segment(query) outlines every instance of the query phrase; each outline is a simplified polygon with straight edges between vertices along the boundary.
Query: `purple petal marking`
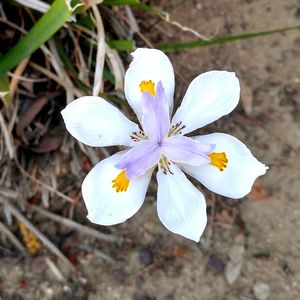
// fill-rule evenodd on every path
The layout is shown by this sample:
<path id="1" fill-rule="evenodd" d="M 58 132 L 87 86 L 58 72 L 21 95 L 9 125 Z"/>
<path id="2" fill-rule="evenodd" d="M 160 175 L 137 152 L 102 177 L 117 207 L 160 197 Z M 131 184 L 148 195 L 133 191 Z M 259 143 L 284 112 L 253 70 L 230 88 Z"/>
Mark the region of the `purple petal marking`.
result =
<path id="1" fill-rule="evenodd" d="M 161 147 L 155 143 L 148 141 L 140 141 L 136 146 L 128 151 L 121 159 L 119 163 L 115 165 L 116 168 L 121 169 L 126 169 L 126 175 L 128 179 L 131 179 L 142 175 L 149 169 L 157 164 L 160 158 L 161 154 Z"/>
<path id="2" fill-rule="evenodd" d="M 165 139 L 162 145 L 162 153 L 169 159 L 175 162 L 183 163 L 191 165 L 197 165 L 206 164 L 210 162 L 210 158 L 206 155 L 213 151 L 216 145 L 210 144 L 206 144 L 200 143 L 194 139 L 190 138 L 180 135 L 176 135 Z"/>
<path id="3" fill-rule="evenodd" d="M 160 81 L 157 83 L 156 94 L 154 98 L 150 93 L 146 92 L 143 93 L 143 113 L 142 122 L 143 128 L 147 136 L 154 142 L 161 144 L 162 141 L 166 136 L 169 130 L 170 124 L 170 120 L 168 103 L 162 83 Z"/>

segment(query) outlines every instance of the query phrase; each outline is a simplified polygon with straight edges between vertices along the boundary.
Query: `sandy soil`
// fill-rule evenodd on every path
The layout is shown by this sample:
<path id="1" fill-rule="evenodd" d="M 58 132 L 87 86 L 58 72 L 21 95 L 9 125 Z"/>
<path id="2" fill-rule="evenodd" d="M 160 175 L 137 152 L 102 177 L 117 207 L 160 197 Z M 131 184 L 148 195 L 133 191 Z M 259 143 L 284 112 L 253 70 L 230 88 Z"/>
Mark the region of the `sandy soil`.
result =
<path id="1" fill-rule="evenodd" d="M 74 248 L 77 260 L 77 272 L 64 282 L 58 280 L 44 261 L 46 254 L 30 259 L 2 258 L 0 272 L 0 291 L 2 288 L 2 299 L 108 299 L 166 300 L 179 299 L 238 299 L 242 300 L 259 299 L 298 299 L 300 294 L 300 192 L 299 188 L 300 118 L 300 37 L 299 30 L 260 38 L 217 46 L 195 49 L 169 55 L 181 77 L 177 77 L 176 100 L 180 100 L 189 82 L 200 73 L 214 69 L 235 71 L 242 82 L 242 101 L 234 113 L 200 131 L 205 132 L 221 131 L 232 134 L 244 141 L 260 160 L 270 166 L 269 173 L 259 180 L 250 196 L 237 202 L 214 195 L 198 185 L 206 194 L 210 218 L 201 243 L 197 244 L 172 234 L 165 230 L 157 218 L 155 201 L 156 187 L 153 183 L 144 205 L 139 213 L 126 223 L 111 228 L 113 233 L 127 240 L 123 242 L 114 244 L 97 242 L 72 232 L 64 235 L 72 245 L 81 241 L 91 251 Z M 254 1 L 250 0 L 222 1 L 173 1 L 162 1 L 159 5 L 165 10 L 171 12 L 171 18 L 207 36 L 269 30 L 300 24 L 299 1 Z M 189 33 L 168 37 L 161 34 L 166 25 L 158 23 L 152 29 L 162 42 L 194 39 Z M 57 237 L 63 230 L 50 222 L 46 231 L 51 236 Z M 98 249 L 114 258 L 116 262 L 104 261 L 94 249 Z M 236 270 L 235 265 L 241 268 L 234 283 L 229 284 L 228 279 Z M 85 217 L 82 202 L 77 214 L 81 220 Z M 168 26 L 168 32 L 175 33 L 179 31 Z"/>

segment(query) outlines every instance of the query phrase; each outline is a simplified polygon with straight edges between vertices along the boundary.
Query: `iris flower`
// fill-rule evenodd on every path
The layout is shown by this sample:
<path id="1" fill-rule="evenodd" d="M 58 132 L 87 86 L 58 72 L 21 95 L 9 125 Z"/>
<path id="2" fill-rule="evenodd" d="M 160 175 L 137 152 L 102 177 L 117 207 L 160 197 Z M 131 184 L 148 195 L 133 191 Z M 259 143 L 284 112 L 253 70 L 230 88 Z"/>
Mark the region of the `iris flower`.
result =
<path id="1" fill-rule="evenodd" d="M 102 225 L 111 225 L 123 222 L 134 215 L 141 208 L 154 168 L 158 166 L 156 176 L 158 185 L 157 194 L 157 210 L 159 219 L 168 230 L 198 242 L 207 224 L 205 196 L 190 182 L 185 173 L 193 177 L 211 191 L 230 198 L 240 198 L 249 193 L 256 178 L 266 172 L 267 167 L 256 159 L 245 145 L 235 137 L 224 133 L 217 133 L 187 137 L 189 133 L 210 123 L 231 112 L 238 103 L 240 95 L 239 81 L 234 73 L 225 71 L 211 71 L 200 75 L 193 80 L 189 86 L 180 106 L 171 119 L 175 83 L 173 67 L 167 56 L 161 51 L 154 49 L 139 48 L 132 53 L 133 59 L 125 75 L 125 96 L 138 118 L 140 126 L 131 121 L 114 106 L 100 97 L 88 96 L 79 98 L 68 105 L 62 112 L 63 119 L 70 134 L 84 144 L 95 147 L 122 145 L 129 148 L 100 161 L 88 174 L 82 183 L 82 193 L 88 212 L 88 218 L 91 222 Z"/>

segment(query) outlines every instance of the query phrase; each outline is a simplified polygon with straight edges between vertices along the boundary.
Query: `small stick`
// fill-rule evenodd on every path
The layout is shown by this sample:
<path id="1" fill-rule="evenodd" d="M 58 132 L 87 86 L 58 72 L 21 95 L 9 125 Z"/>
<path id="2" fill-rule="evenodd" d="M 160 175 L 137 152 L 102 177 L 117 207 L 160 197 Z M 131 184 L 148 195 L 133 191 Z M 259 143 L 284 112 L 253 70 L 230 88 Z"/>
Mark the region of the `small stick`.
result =
<path id="1" fill-rule="evenodd" d="M 112 235 L 102 233 L 94 229 L 84 225 L 82 225 L 74 221 L 56 214 L 50 212 L 37 206 L 30 206 L 31 209 L 36 212 L 51 219 L 56 222 L 58 222 L 69 227 L 82 233 L 93 237 L 100 240 L 104 240 L 110 242 L 115 242 L 119 240 L 121 240 L 120 239 Z"/>
<path id="2" fill-rule="evenodd" d="M 43 234 L 30 222 L 26 219 L 27 218 L 20 213 L 12 204 L 8 203 L 7 204 L 13 216 L 15 217 L 29 229 L 44 245 L 47 248 L 58 257 L 59 257 L 68 269 L 72 271 L 76 271 L 74 267 L 66 257 L 49 239 Z M 3 201 L 0 197 L 0 201 L 2 202 Z"/>
<path id="3" fill-rule="evenodd" d="M 26 254 L 26 250 L 25 248 L 16 237 L 0 220 L 0 231 L 2 231 L 7 237 L 15 246 L 16 248 L 20 250 L 24 256 Z"/>
<path id="4" fill-rule="evenodd" d="M 53 275 L 56 279 L 57 280 L 60 282 L 66 282 L 66 280 L 63 275 L 54 262 L 47 257 L 46 256 L 45 260 L 49 268 Z"/>

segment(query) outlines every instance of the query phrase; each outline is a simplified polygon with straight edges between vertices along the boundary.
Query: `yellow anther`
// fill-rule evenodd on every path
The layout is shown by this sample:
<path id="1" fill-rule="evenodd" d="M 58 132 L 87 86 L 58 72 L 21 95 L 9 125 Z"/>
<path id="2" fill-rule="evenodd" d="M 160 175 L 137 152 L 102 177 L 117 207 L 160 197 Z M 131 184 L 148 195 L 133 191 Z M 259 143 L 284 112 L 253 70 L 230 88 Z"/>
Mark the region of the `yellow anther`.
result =
<path id="1" fill-rule="evenodd" d="M 140 84 L 139 85 L 140 89 L 142 93 L 144 92 L 148 92 L 153 96 L 155 96 L 155 83 L 150 80 L 146 81 L 145 79 L 143 82 L 142 80 Z"/>
<path id="2" fill-rule="evenodd" d="M 217 153 L 219 152 L 213 152 L 208 155 L 211 160 L 210 165 L 217 167 L 220 171 L 224 171 L 228 164 L 228 160 L 226 155 L 225 152 Z"/>
<path id="3" fill-rule="evenodd" d="M 112 180 L 113 185 L 112 186 L 116 191 L 117 192 L 126 192 L 130 183 L 130 181 L 126 176 L 126 171 L 124 170 L 122 170 L 114 180 Z"/>

